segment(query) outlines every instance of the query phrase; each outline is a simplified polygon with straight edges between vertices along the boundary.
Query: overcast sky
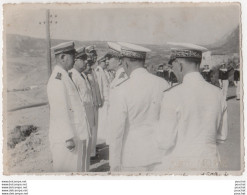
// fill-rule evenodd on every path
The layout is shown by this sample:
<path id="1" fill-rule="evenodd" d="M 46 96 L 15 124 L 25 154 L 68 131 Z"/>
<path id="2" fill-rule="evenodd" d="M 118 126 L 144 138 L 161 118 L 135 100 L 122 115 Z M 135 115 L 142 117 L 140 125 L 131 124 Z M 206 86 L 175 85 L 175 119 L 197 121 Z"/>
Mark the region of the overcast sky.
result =
<path id="1" fill-rule="evenodd" d="M 229 5 L 223 4 L 212 4 L 205 6 L 199 6 L 199 4 L 192 6 L 182 6 L 178 4 L 155 5 L 147 4 L 142 5 L 135 9 L 133 5 L 127 6 L 123 5 L 115 5 L 114 8 L 110 6 L 106 9 L 92 5 L 58 7 L 51 6 L 52 21 L 51 28 L 51 37 L 55 39 L 77 40 L 84 41 L 91 41 L 95 40 L 104 41 L 123 41 L 136 43 L 157 44 L 163 44 L 167 42 L 186 42 L 198 44 L 210 44 L 215 42 L 231 32 L 239 25 L 240 19 L 240 7 L 236 4 Z M 7 33 L 26 35 L 34 37 L 38 37 L 45 38 L 45 25 L 38 23 L 45 21 L 45 9 L 44 5 L 39 7 L 18 5 L 14 6 L 5 7 L 4 13 L 5 15 L 5 29 Z M 57 16 L 56 20 L 54 18 L 55 13 Z M 59 22 L 54 25 L 54 21 Z"/>

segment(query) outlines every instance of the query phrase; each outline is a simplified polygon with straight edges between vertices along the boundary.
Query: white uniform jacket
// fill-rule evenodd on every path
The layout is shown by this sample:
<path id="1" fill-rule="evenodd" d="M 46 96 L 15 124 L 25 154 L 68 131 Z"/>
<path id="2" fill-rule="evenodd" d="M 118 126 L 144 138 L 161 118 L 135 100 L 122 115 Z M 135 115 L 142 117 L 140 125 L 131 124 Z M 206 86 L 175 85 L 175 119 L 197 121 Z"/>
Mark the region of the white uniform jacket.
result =
<path id="1" fill-rule="evenodd" d="M 220 143 L 225 141 L 227 137 L 227 105 L 225 100 L 222 95 L 220 88 L 214 86 L 205 81 L 198 71 L 186 75 L 183 80 L 183 83 L 165 91 L 161 107 L 161 112 L 159 122 L 158 133 L 157 137 L 159 141 L 159 146 L 163 153 L 162 165 L 156 170 L 163 171 L 186 171 L 190 170 L 199 171 L 217 169 L 219 162 L 219 156 L 217 148 L 217 142 Z"/>
<path id="2" fill-rule="evenodd" d="M 109 104 L 108 106 L 110 107 L 112 101 L 115 101 L 111 98 L 115 96 L 113 94 L 115 90 L 116 89 L 123 83 L 128 79 L 128 75 L 127 75 L 122 67 L 120 68 L 116 71 L 115 77 L 111 83 L 110 82 L 109 98 Z M 110 134 L 111 134 L 110 130 L 111 122 L 108 116 L 108 120 L 107 135 L 107 144 L 111 145 L 110 144 Z"/>
<path id="3" fill-rule="evenodd" d="M 103 104 L 109 100 L 108 97 L 109 99 L 109 86 L 110 82 L 109 82 L 105 72 L 102 68 L 103 67 L 97 66 L 95 70 L 96 75 L 98 80 L 99 88 L 100 89 L 101 97 L 103 98 L 103 102 L 104 102 Z"/>
<path id="4" fill-rule="evenodd" d="M 71 75 L 71 78 L 73 81 L 79 93 L 81 100 L 83 103 L 86 111 L 87 117 L 89 121 L 90 127 L 91 127 L 95 126 L 96 122 L 94 121 L 96 120 L 94 114 L 93 102 L 92 93 L 91 87 L 89 81 L 84 73 L 80 73 L 75 69 L 73 68 L 69 71 Z"/>
<path id="5" fill-rule="evenodd" d="M 128 79 L 128 77 L 123 68 L 124 67 L 120 67 L 116 72 L 115 77 L 110 84 L 110 90 L 114 89 L 116 87 L 122 83 L 126 80 Z"/>
<path id="6" fill-rule="evenodd" d="M 110 82 L 109 98 L 109 107 L 110 105 L 112 100 L 111 99 L 113 93 L 115 88 L 116 88 L 126 81 L 129 77 L 128 76 L 125 72 L 123 68 L 122 67 L 120 68 L 116 71 L 115 77 L 111 83 Z"/>
<path id="7" fill-rule="evenodd" d="M 99 66 L 96 67 L 95 72 L 97 76 L 99 87 L 101 95 L 103 102 L 102 107 L 99 107 L 98 126 L 98 133 L 97 138 L 103 140 L 107 140 L 107 120 L 109 101 L 109 82 L 106 75 L 104 70 Z"/>
<path id="8" fill-rule="evenodd" d="M 90 136 L 90 129 L 88 121 L 85 113 L 85 109 L 81 101 L 77 90 L 72 80 L 70 79 L 68 74 L 65 70 L 58 66 L 55 66 L 47 85 L 47 91 L 50 108 L 50 118 L 49 137 L 51 150 L 53 157 L 53 163 L 54 171 L 59 172 L 65 172 L 82 171 L 82 154 L 82 148 L 79 144 L 80 140 L 88 140 Z M 66 140 L 72 139 L 73 138 L 76 142 L 76 147 L 73 152 L 69 151 L 66 147 Z"/>
<path id="9" fill-rule="evenodd" d="M 110 155 L 109 154 L 111 170 L 117 167 L 137 167 L 148 166 L 158 162 L 161 160 L 154 137 L 158 120 L 160 111 L 160 104 L 162 99 L 163 91 L 169 87 L 168 83 L 163 79 L 151 74 L 145 68 L 138 68 L 131 73 L 130 78 L 115 89 L 114 96 L 111 103 L 109 113 L 109 119 L 111 122 L 110 130 L 111 134 Z"/>

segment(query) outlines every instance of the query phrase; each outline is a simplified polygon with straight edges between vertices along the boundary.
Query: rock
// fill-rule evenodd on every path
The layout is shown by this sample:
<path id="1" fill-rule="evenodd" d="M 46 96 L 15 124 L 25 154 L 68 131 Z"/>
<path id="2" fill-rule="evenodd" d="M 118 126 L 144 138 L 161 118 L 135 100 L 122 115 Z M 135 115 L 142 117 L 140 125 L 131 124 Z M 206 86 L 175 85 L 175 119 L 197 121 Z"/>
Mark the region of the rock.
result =
<path id="1" fill-rule="evenodd" d="M 33 125 L 27 125 L 19 126 L 20 125 L 16 126 L 10 134 L 8 140 L 7 144 L 10 149 L 15 148 L 16 145 L 21 142 L 26 140 L 26 138 L 30 136 L 32 132 L 36 132 L 37 131 L 37 127 Z"/>

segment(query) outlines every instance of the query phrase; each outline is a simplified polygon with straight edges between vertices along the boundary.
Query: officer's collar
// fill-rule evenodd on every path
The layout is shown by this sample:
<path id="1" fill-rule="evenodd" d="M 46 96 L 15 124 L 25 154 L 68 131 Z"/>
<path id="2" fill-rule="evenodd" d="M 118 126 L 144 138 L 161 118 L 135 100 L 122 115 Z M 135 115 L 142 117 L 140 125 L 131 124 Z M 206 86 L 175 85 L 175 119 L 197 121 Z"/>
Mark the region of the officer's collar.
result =
<path id="1" fill-rule="evenodd" d="M 63 74 L 67 74 L 68 76 L 68 72 L 64 69 L 58 65 L 55 65 L 54 70 Z"/>
<path id="2" fill-rule="evenodd" d="M 203 79 L 202 75 L 198 72 L 192 72 L 188 73 L 184 76 L 183 81 L 183 83 L 190 82 L 190 81 L 194 81 L 195 82 L 199 80 L 203 80 Z"/>
<path id="3" fill-rule="evenodd" d="M 121 67 L 117 69 L 115 74 L 115 78 L 116 78 L 123 72 L 125 72 L 123 68 L 124 67 Z"/>
<path id="4" fill-rule="evenodd" d="M 73 72 L 75 74 L 80 75 L 80 72 L 74 68 L 73 68 L 68 72 Z"/>

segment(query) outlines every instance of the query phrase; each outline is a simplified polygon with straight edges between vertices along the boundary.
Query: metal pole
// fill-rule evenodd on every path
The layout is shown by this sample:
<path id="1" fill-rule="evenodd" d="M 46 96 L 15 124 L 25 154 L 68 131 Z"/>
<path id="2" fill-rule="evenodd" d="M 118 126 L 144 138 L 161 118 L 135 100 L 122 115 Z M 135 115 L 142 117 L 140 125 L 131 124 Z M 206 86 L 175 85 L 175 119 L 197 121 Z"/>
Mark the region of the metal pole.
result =
<path id="1" fill-rule="evenodd" d="M 50 32 L 50 10 L 48 10 L 50 9 L 46 10 L 46 33 L 47 49 L 47 57 L 48 73 L 48 79 L 50 76 L 52 71 L 51 60 L 51 47 Z"/>

